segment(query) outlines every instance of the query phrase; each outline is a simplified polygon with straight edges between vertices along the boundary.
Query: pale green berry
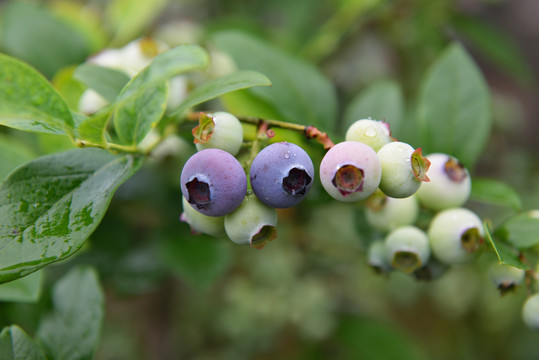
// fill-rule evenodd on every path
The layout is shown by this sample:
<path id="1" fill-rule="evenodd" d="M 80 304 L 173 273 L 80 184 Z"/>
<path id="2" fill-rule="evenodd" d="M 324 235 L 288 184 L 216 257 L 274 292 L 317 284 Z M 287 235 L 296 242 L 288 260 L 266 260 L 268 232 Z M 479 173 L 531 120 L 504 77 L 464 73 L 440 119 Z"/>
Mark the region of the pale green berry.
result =
<path id="1" fill-rule="evenodd" d="M 386 195 L 395 198 L 404 198 L 410 196 L 416 192 L 424 181 L 428 181 L 426 174 L 429 167 L 429 163 L 421 154 L 421 149 L 416 150 L 408 144 L 401 142 L 392 142 L 383 146 L 377 153 L 382 167 L 382 175 L 379 187 Z"/>
<path id="2" fill-rule="evenodd" d="M 439 211 L 445 209 L 462 206 L 468 200 L 471 190 L 471 179 L 468 170 L 455 158 L 449 155 L 440 153 L 435 153 L 425 156 L 430 162 L 430 166 L 427 174 L 430 180 L 428 183 L 423 183 L 417 192 L 417 197 L 421 204 L 430 209 Z"/>
<path id="3" fill-rule="evenodd" d="M 430 243 L 434 256 L 441 262 L 450 265 L 468 263 L 475 259 L 475 254 L 483 240 L 484 230 L 481 220 L 474 212 L 464 208 L 455 208 L 442 211 L 433 218 L 429 226 L 428 233 Z"/>
<path id="4" fill-rule="evenodd" d="M 383 232 L 388 232 L 398 227 L 414 224 L 417 219 L 419 212 L 419 205 L 414 195 L 401 199 L 389 197 L 378 190 L 367 199 L 365 211 L 367 222 L 374 228 Z"/>
<path id="5" fill-rule="evenodd" d="M 367 258 L 369 266 L 375 270 L 376 272 L 381 273 L 387 272 L 391 270 L 391 267 L 388 261 L 386 254 L 386 249 L 385 242 L 381 240 L 376 240 L 371 243 L 368 249 L 367 254 Z"/>
<path id="6" fill-rule="evenodd" d="M 519 285 L 521 284 L 525 277 L 525 271 L 516 267 L 505 264 L 495 263 L 490 266 L 489 271 L 489 275 L 491 280 L 494 284 L 500 291 L 503 294 L 508 291 L 513 290 Z"/>
<path id="7" fill-rule="evenodd" d="M 396 229 L 389 233 L 385 239 L 386 254 L 388 261 L 393 268 L 400 270 L 406 273 L 411 273 L 427 264 L 430 256 L 430 251 L 428 238 L 424 231 L 414 226 L 404 226 Z"/>
<path id="8" fill-rule="evenodd" d="M 378 151 L 382 146 L 393 141 L 390 134 L 389 124 L 384 122 L 370 119 L 361 119 L 354 122 L 348 129 L 345 136 L 345 141 L 358 141 L 363 143 Z"/>
<path id="9" fill-rule="evenodd" d="M 523 305 L 522 310 L 522 318 L 524 322 L 528 328 L 534 331 L 539 331 L 539 293 L 535 293 L 526 299 Z"/>
<path id="10" fill-rule="evenodd" d="M 202 233 L 215 236 L 225 235 L 224 220 L 224 216 L 216 217 L 208 216 L 201 213 L 192 207 L 188 202 L 186 198 L 182 196 L 183 213 L 179 219 L 190 225 L 191 229 L 194 233 Z"/>
<path id="11" fill-rule="evenodd" d="M 256 248 L 261 248 L 269 241 L 273 240 L 276 236 L 277 213 L 275 209 L 267 206 L 257 199 L 255 195 L 251 194 L 246 196 L 239 208 L 233 212 L 225 216 L 224 225 L 227 236 L 234 242 L 238 244 L 249 245 Z"/>
<path id="12" fill-rule="evenodd" d="M 195 138 L 195 144 L 198 151 L 205 149 L 212 148 L 220 149 L 226 151 L 232 155 L 236 155 L 239 151 L 243 142 L 243 128 L 238 118 L 231 114 L 226 112 L 217 112 L 212 114 L 207 114 L 201 113 L 199 125 L 193 129 L 193 135 Z"/>

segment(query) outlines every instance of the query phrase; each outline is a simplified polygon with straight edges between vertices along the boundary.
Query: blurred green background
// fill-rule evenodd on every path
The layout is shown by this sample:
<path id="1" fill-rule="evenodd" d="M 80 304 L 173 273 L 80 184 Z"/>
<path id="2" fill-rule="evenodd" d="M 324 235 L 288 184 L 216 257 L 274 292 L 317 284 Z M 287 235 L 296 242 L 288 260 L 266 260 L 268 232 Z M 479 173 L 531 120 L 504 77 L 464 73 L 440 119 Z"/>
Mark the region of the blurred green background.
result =
<path id="1" fill-rule="evenodd" d="M 524 328 L 519 311 L 526 294 L 525 288 L 501 297 L 488 278 L 487 268 L 494 258 L 486 253 L 474 265 L 451 268 L 435 281 L 421 282 L 403 274 L 377 275 L 367 266 L 362 239 L 365 230 L 358 220 L 358 206 L 333 202 L 316 185 L 307 200 L 294 209 L 279 211 L 278 238 L 260 251 L 235 245 L 227 239 L 192 235 L 188 226 L 180 222 L 181 206 L 179 175 L 183 163 L 196 149 L 186 140 L 167 156 L 148 160 L 141 171 L 119 188 L 101 225 L 76 257 L 41 270 L 42 291 L 37 302 L 4 301 L 0 303 L 0 326 L 18 324 L 31 335 L 51 306 L 50 290 L 55 281 L 76 264 L 95 265 L 106 293 L 106 315 L 96 359 L 441 359 L 539 359 L 539 336 Z M 525 209 L 539 208 L 539 108 L 537 78 L 539 71 L 537 0 L 394 0 L 267 0 L 263 1 L 169 0 L 0 2 L 0 50 L 31 63 L 55 84 L 74 107 L 82 90 L 76 83 L 62 80 L 74 66 L 105 47 L 120 47 L 139 36 L 153 36 L 170 44 L 197 43 L 208 48 L 215 64 L 227 61 L 217 49 L 215 35 L 229 28 L 249 33 L 318 68 L 336 89 L 335 117 L 323 124 L 337 142 L 346 127 L 346 108 L 368 89 L 380 89 L 382 95 L 394 94 L 405 106 L 391 106 L 391 99 L 381 99 L 383 110 L 403 120 L 398 139 L 414 143 L 414 128 L 410 124 L 424 73 L 451 41 L 460 41 L 474 58 L 486 78 L 492 97 L 493 128 L 486 148 L 471 174 L 498 179 L 517 189 Z M 73 147 L 68 140 L 50 135 L 27 134 L 2 128 L 0 132 L 0 177 L 23 162 L 41 155 Z M 508 216 L 508 209 L 471 202 L 467 206 L 496 221 Z M 244 91 L 211 106 L 241 109 L 249 94 Z M 275 109 L 250 102 L 253 113 L 275 116 Z M 317 164 L 323 154 L 317 145 L 303 143 Z"/>

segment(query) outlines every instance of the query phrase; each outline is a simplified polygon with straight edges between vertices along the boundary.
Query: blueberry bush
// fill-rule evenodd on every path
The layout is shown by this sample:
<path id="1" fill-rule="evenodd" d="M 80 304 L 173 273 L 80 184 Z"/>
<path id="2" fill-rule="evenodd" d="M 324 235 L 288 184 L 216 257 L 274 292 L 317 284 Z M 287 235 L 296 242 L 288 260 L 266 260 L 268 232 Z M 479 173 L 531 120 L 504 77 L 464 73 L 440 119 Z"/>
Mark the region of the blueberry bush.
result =
<path id="1" fill-rule="evenodd" d="M 426 0 L 250 1 L 90 0 L 37 2 L 10 0 L 0 6 L 0 360 L 159 359 L 538 359 L 539 312 L 539 172 L 535 97 L 539 62 L 532 51 L 524 51 L 529 27 L 524 14 L 539 10 L 534 2 Z"/>

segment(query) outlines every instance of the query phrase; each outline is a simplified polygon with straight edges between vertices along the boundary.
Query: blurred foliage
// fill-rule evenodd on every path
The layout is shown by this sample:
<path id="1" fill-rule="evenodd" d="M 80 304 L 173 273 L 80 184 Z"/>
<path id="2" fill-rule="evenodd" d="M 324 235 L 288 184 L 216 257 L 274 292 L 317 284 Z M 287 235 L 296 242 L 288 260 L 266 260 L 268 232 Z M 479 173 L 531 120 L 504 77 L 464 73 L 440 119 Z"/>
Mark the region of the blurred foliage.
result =
<path id="1" fill-rule="evenodd" d="M 496 258 L 494 252 L 485 253 L 476 264 L 447 270 L 437 281 L 421 282 L 399 273 L 379 277 L 367 266 L 363 250 L 372 236 L 361 225 L 361 211 L 356 205 L 334 203 L 317 183 L 300 207 L 279 211 L 278 238 L 261 251 L 234 245 L 225 238 L 195 237 L 179 218 L 181 213 L 180 168 L 193 151 L 189 130 L 184 128 L 176 148 L 164 156 L 151 158 L 142 169 L 118 189 L 103 220 L 78 255 L 43 269 L 43 279 L 25 278 L 25 282 L 0 285 L 0 327 L 15 325 L 0 333 L 0 349 L 13 338 L 29 341 L 36 337 L 59 343 L 72 332 L 68 326 L 45 332 L 60 316 L 57 283 L 67 273 L 93 277 L 75 265 L 95 266 L 105 292 L 105 321 L 94 359 L 400 359 L 538 359 L 537 336 L 526 330 L 520 320 L 520 307 L 526 295 L 523 288 L 501 297 L 489 280 L 485 270 Z M 539 149 L 537 141 L 539 108 L 528 103 L 537 97 L 538 60 L 522 49 L 528 39 L 515 38 L 519 24 L 507 29 L 500 19 L 508 9 L 526 4 L 512 1 L 400 0 L 255 0 L 167 0 L 10 1 L 0 4 L 0 50 L 28 62 L 49 79 L 73 109 L 85 86 L 72 77 L 76 65 L 105 47 L 118 47 L 141 35 L 154 36 L 170 44 L 197 43 L 207 48 L 213 63 L 205 75 L 217 73 L 232 62 L 222 52 L 229 52 L 239 69 L 258 70 L 269 77 L 278 93 L 259 88 L 231 93 L 211 105 L 246 114 L 315 124 L 339 141 L 348 123 L 364 112 L 389 120 L 397 138 L 422 145 L 416 126 L 418 115 L 430 122 L 457 115 L 429 109 L 433 101 L 447 101 L 447 93 L 436 86 L 421 88 L 423 77 L 451 42 L 459 42 L 469 58 L 459 52 L 457 62 L 472 58 L 486 78 L 486 85 L 494 101 L 484 107 L 493 114 L 493 128 L 481 153 L 469 149 L 473 175 L 494 178 L 513 187 L 522 200 L 492 182 L 476 188 L 475 195 L 496 205 L 487 205 L 472 200 L 468 205 L 496 224 L 519 228 L 536 220 L 517 218 L 504 223 L 513 210 L 499 203 L 526 210 L 539 207 Z M 0 137 L 0 177 L 32 158 L 73 147 L 69 140 L 48 134 L 24 134 L 2 127 Z M 286 73 L 278 64 L 287 61 L 308 74 L 309 84 L 299 83 L 297 72 Z M 537 245 L 537 237 L 525 231 L 522 237 L 506 239 L 527 248 Z M 321 148 L 299 139 L 315 161 L 319 163 Z M 493 190 L 503 192 L 506 196 L 492 198 Z M 9 284 L 18 290 L 6 290 L 12 297 L 2 295 Z M 100 298 L 96 283 L 91 294 Z"/>

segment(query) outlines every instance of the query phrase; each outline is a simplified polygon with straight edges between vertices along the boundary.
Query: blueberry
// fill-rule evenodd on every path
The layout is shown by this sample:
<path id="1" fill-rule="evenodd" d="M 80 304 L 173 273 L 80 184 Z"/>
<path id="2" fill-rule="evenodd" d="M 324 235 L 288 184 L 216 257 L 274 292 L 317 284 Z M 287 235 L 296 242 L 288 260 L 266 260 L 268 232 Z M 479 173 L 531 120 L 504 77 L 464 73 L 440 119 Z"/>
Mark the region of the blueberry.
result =
<path id="1" fill-rule="evenodd" d="M 250 170 L 250 180 L 252 189 L 255 194 L 262 202 L 268 206 L 276 208 L 286 208 L 294 206 L 301 202 L 309 191 L 312 185 L 314 177 L 314 166 L 308 154 L 300 147 L 292 143 L 284 142 L 272 144 L 266 147 L 259 152 L 253 161 Z"/>
<path id="2" fill-rule="evenodd" d="M 419 212 L 419 203 L 414 195 L 402 199 L 389 197 L 378 190 L 367 199 L 365 211 L 367 222 L 374 228 L 383 232 L 388 232 L 398 227 L 408 225 L 414 224 L 417 219 Z"/>
<path id="3" fill-rule="evenodd" d="M 392 267 L 407 273 L 411 273 L 427 264 L 430 256 L 430 250 L 428 238 L 424 231 L 414 226 L 402 226 L 390 232 L 385 239 L 386 252 L 388 260 Z"/>
<path id="4" fill-rule="evenodd" d="M 267 206 L 260 202 L 258 198 L 252 194 L 246 196 L 240 207 L 233 212 L 225 216 L 224 223 L 226 234 L 232 241 L 238 244 L 247 245 L 260 249 L 269 241 L 273 240 L 276 236 L 277 213 L 275 209 Z"/>
<path id="5" fill-rule="evenodd" d="M 190 226 L 193 233 L 201 233 L 216 236 L 225 235 L 224 222 L 224 216 L 217 217 L 209 216 L 203 214 L 196 210 L 190 205 L 185 197 L 182 197 L 183 212 L 181 215 L 180 220 L 186 222 Z"/>
<path id="6" fill-rule="evenodd" d="M 515 290 L 523 281 L 525 277 L 525 271 L 516 267 L 509 265 L 496 262 L 491 265 L 489 269 L 489 275 L 492 282 L 495 284 L 502 295 L 509 291 Z"/>
<path id="7" fill-rule="evenodd" d="M 464 208 L 453 208 L 441 211 L 433 218 L 429 226 L 428 233 L 429 239 L 433 254 L 441 262 L 448 265 L 461 264 L 470 262 L 475 258 L 475 254 L 483 240 L 484 231 L 481 219 L 473 212 Z"/>
<path id="8" fill-rule="evenodd" d="M 440 153 L 435 153 L 425 156 L 430 162 L 430 166 L 427 175 L 431 181 L 423 183 L 417 192 L 418 199 L 423 206 L 433 210 L 441 210 L 464 205 L 470 195 L 471 189 L 471 179 L 467 169 L 455 158 L 449 155 Z"/>
<path id="9" fill-rule="evenodd" d="M 181 188 L 183 195 L 187 200 L 190 205 L 204 215 L 213 216 L 222 216 L 232 212 L 241 204 L 246 194 L 247 186 L 247 181 L 245 173 L 241 165 L 236 158 L 225 151 L 217 149 L 208 149 L 195 153 L 185 164 L 181 173 Z"/>
<path id="10" fill-rule="evenodd" d="M 383 146 L 377 153 L 381 163 L 382 169 L 382 175 L 380 185 L 380 189 L 387 195 L 394 198 L 405 198 L 415 193 L 420 187 L 423 181 L 428 181 L 426 174 L 430 164 L 421 154 L 421 149 L 414 150 L 409 144 L 401 142 L 392 142 Z"/>
<path id="11" fill-rule="evenodd" d="M 384 145 L 393 141 L 390 134 L 389 124 L 384 122 L 370 119 L 361 119 L 354 122 L 348 129 L 345 136 L 345 140 L 350 141 L 356 141 L 364 143 L 377 151 Z"/>
<path id="12" fill-rule="evenodd" d="M 194 128 L 192 132 L 195 138 L 195 145 L 198 150 L 213 148 L 220 149 L 226 151 L 232 155 L 236 155 L 240 150 L 243 140 L 243 129 L 239 120 L 232 114 L 225 112 L 217 112 L 212 114 L 200 113 L 200 124 Z"/>
<path id="13" fill-rule="evenodd" d="M 369 146 L 360 142 L 354 141 L 344 141 L 333 146 L 326 154 L 322 160 L 320 166 L 320 177 L 322 185 L 329 195 L 338 200 L 346 202 L 353 202 L 365 199 L 371 195 L 378 187 L 381 179 L 381 164 L 375 151 Z"/>
<path id="14" fill-rule="evenodd" d="M 539 293 L 535 293 L 527 298 L 523 305 L 522 310 L 522 317 L 524 322 L 528 328 L 535 331 L 539 331 Z"/>

